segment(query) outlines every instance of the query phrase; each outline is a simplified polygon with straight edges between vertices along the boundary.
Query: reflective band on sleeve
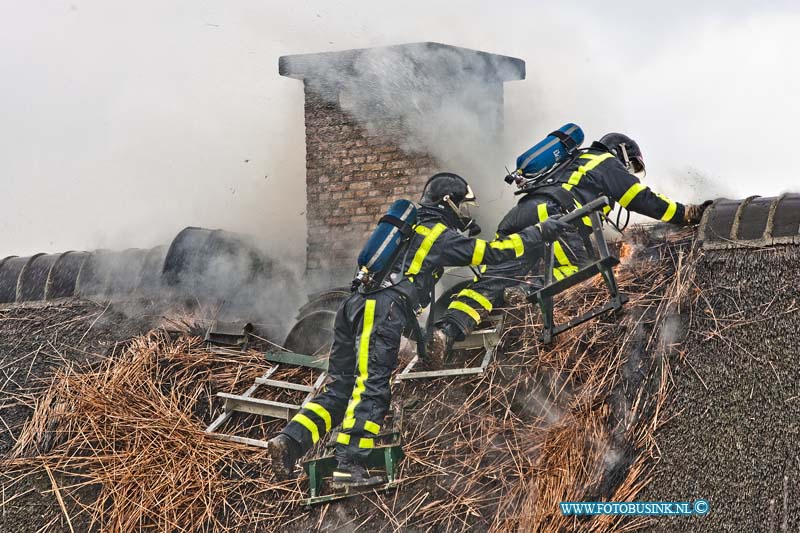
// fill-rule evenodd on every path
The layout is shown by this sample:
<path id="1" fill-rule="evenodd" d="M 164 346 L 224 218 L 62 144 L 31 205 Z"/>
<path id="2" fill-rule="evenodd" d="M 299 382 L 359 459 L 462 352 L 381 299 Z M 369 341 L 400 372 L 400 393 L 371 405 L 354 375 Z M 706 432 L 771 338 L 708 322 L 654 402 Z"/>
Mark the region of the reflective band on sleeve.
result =
<path id="1" fill-rule="evenodd" d="M 658 197 L 667 203 L 667 207 L 665 212 L 660 220 L 666 222 L 671 221 L 675 214 L 677 210 L 677 203 L 671 200 L 665 196 L 657 193 Z"/>
<path id="2" fill-rule="evenodd" d="M 424 226 L 417 226 L 416 232 L 425 235 L 425 238 L 417 250 L 415 254 L 410 267 L 406 273 L 408 275 L 414 275 L 419 273 L 422 267 L 424 261 L 436 239 L 447 229 L 447 226 L 441 223 L 437 223 L 427 234 L 419 230 Z"/>
<path id="3" fill-rule="evenodd" d="M 457 300 L 450 303 L 447 309 L 452 309 L 456 310 L 461 311 L 468 315 L 478 324 L 480 323 L 481 319 L 479 313 L 475 310 L 466 304 Z"/>
<path id="4" fill-rule="evenodd" d="M 374 299 L 366 299 L 363 317 L 363 327 L 360 339 L 358 355 L 358 375 L 356 379 L 351 398 L 348 404 L 345 415 L 345 419 L 354 419 L 354 413 L 356 406 L 361 402 L 361 396 L 365 389 L 365 385 L 368 375 L 368 365 L 370 338 L 373 326 L 376 302 Z"/>
<path id="5" fill-rule="evenodd" d="M 508 249 L 514 249 L 516 258 L 524 255 L 524 245 L 519 234 L 513 234 L 508 237 L 510 238 L 500 241 L 493 241 L 488 244 L 491 248 L 503 250 Z"/>
<path id="6" fill-rule="evenodd" d="M 493 308 L 492 303 L 485 297 L 481 294 L 471 289 L 465 289 L 459 292 L 458 297 L 465 297 L 470 298 L 480 304 L 483 308 L 489 312 L 491 312 Z"/>
<path id="7" fill-rule="evenodd" d="M 370 438 L 360 438 L 359 441 L 358 447 L 363 449 L 366 448 L 374 448 L 374 439 Z"/>
<path id="8" fill-rule="evenodd" d="M 365 421 L 364 427 L 366 431 L 376 435 L 380 432 L 380 425 L 371 421 Z"/>
<path id="9" fill-rule="evenodd" d="M 480 239 L 476 239 L 475 246 L 471 262 L 471 266 L 477 266 L 482 264 L 485 252 L 487 241 Z"/>
<path id="10" fill-rule="evenodd" d="M 350 435 L 345 433 L 339 432 L 337 436 L 336 442 L 339 444 L 348 445 L 350 444 Z"/>
<path id="11" fill-rule="evenodd" d="M 541 203 L 537 205 L 537 214 L 539 219 L 539 223 L 545 220 L 549 217 L 548 211 L 546 203 Z"/>
<path id="12" fill-rule="evenodd" d="M 310 419 L 302 413 L 297 413 L 291 420 L 297 422 L 306 428 L 310 433 L 312 438 L 312 442 L 315 444 L 319 441 L 319 434 L 318 429 L 315 423 Z"/>
<path id="13" fill-rule="evenodd" d="M 619 200 L 619 204 L 626 209 L 633 199 L 643 190 L 648 187 L 638 182 L 632 185 L 622 196 Z"/>
<path id="14" fill-rule="evenodd" d="M 345 418 L 342 424 L 342 428 L 345 429 L 350 429 L 354 427 L 355 423 L 355 418 Z"/>
<path id="15" fill-rule="evenodd" d="M 331 416 L 327 409 L 320 405 L 314 402 L 307 402 L 303 407 L 309 410 L 314 413 L 318 416 L 323 420 L 325 424 L 326 432 L 329 432 L 331 429 L 332 421 Z"/>

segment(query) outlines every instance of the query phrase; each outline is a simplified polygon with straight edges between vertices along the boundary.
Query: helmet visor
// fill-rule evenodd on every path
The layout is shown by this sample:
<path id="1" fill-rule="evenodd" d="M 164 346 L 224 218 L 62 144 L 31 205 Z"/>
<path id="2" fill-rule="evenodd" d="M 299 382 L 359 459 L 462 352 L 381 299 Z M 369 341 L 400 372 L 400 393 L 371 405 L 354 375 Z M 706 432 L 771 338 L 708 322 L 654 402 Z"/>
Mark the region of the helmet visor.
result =
<path id="1" fill-rule="evenodd" d="M 467 185 L 467 191 L 465 196 L 460 205 L 471 205 L 477 207 L 478 205 L 477 199 L 473 191 L 469 185 Z"/>
<path id="2" fill-rule="evenodd" d="M 643 160 L 641 156 L 635 156 L 630 160 L 633 173 L 638 175 L 640 174 L 644 175 L 646 171 L 645 165 Z"/>

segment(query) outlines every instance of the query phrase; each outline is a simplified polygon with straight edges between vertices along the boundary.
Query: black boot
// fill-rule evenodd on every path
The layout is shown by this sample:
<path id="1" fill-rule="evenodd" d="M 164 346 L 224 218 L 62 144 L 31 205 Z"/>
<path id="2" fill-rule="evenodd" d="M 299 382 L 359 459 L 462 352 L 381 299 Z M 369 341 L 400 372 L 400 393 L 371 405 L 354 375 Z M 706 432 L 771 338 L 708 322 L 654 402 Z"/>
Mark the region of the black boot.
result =
<path id="1" fill-rule="evenodd" d="M 379 476 L 370 477 L 366 468 L 363 464 L 350 460 L 340 460 L 336 468 L 333 472 L 332 488 L 339 489 L 350 487 L 359 487 L 380 484 L 385 481 L 383 477 Z"/>
<path id="2" fill-rule="evenodd" d="M 456 341 L 464 339 L 464 334 L 454 325 L 450 322 L 445 322 L 436 325 L 427 337 L 425 348 L 426 353 L 424 358 L 420 357 L 419 368 L 422 370 L 441 370 L 444 366 L 444 360 Z"/>
<path id="3" fill-rule="evenodd" d="M 425 355 L 420 357 L 417 366 L 420 370 L 438 370 L 442 369 L 445 356 L 453 342 L 447 335 L 446 332 L 438 327 L 434 328 L 427 337 L 425 345 Z"/>
<path id="4" fill-rule="evenodd" d="M 268 448 L 272 461 L 272 467 L 277 478 L 281 480 L 285 480 L 294 477 L 295 464 L 301 455 L 300 444 L 286 434 L 281 433 L 268 441 Z"/>

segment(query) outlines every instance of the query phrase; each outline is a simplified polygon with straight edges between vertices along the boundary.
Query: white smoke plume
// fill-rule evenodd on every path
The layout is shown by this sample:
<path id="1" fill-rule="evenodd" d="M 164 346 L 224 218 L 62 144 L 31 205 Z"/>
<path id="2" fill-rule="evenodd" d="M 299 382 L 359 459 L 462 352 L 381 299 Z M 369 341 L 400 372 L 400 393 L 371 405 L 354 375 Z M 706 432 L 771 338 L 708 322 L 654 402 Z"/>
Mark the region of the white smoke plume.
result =
<path id="1" fill-rule="evenodd" d="M 20 2 L 0 0 L 4 28 L 0 35 L 0 236 L 0 256 L 72 249 L 147 247 L 168 242 L 185 225 L 216 227 L 257 235 L 274 254 L 301 260 L 305 256 L 303 94 L 300 82 L 277 75 L 277 56 L 432 41 L 523 58 L 527 63 L 527 81 L 505 84 L 505 135 L 500 146 L 477 145 L 472 132 L 480 129 L 467 109 L 443 109 L 461 134 L 454 133 L 439 115 L 421 123 L 415 141 L 428 143 L 477 185 L 485 211 L 496 217 L 513 204 L 512 190 L 499 180 L 505 165 L 553 129 L 568 121 L 580 123 L 590 140 L 612 130 L 628 133 L 641 143 L 648 165 L 648 183 L 678 200 L 692 201 L 721 196 L 774 195 L 797 187 L 797 178 L 786 167 L 800 113 L 795 101 L 800 78 L 790 59 L 800 43 L 798 4 L 791 2 L 679 1 L 649 5 L 629 0 L 596 6 L 578 2 L 408 2 L 388 4 L 357 1 L 288 3 L 247 0 L 230 4 L 183 0 L 127 2 L 91 0 Z M 481 220 L 488 230 L 495 221 Z"/>

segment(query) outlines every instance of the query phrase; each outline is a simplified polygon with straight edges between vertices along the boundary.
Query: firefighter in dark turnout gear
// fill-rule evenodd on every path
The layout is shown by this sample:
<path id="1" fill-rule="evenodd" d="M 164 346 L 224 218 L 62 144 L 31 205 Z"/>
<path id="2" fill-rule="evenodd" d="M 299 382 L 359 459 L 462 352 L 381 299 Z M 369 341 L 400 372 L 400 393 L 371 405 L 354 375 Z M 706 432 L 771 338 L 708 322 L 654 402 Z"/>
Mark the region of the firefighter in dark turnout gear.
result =
<path id="1" fill-rule="evenodd" d="M 628 210 L 665 222 L 689 225 L 699 223 L 703 211 L 711 201 L 698 205 L 684 205 L 652 191 L 638 179 L 637 174 L 643 175 L 645 167 L 640 148 L 635 141 L 623 134 L 610 133 L 593 143 L 588 150 L 579 152 L 572 160 L 532 187 L 500 222 L 497 232 L 498 238 L 546 220 L 556 214 L 563 214 L 604 195 Z M 502 303 L 505 289 L 519 284 L 521 279 L 537 267 L 526 257 L 488 268 L 480 280 L 471 287 L 462 291 L 450 305 L 447 313 L 438 321 L 430 338 L 429 351 L 442 358 L 452 344 L 474 329 L 494 307 Z M 555 260 L 553 275 L 557 281 L 577 272 L 589 259 L 585 239 L 591 230 L 590 219 L 585 218 L 581 232 L 560 237 L 553 245 Z M 613 205 L 605 208 L 605 214 L 611 211 Z"/>
<path id="2" fill-rule="evenodd" d="M 433 287 L 446 266 L 493 264 L 534 254 L 541 254 L 543 234 L 553 240 L 559 232 L 571 226 L 557 220 L 549 220 L 538 226 L 531 225 L 519 233 L 513 232 L 500 239 L 489 242 L 464 236 L 459 231 L 469 231 L 474 225 L 465 210 L 466 204 L 475 200 L 466 181 L 456 174 L 443 173 L 431 176 L 423 192 L 416 224 L 404 258 L 397 261 L 389 285 L 370 292 L 354 291 L 338 309 L 334 326 L 334 341 L 329 360 L 329 379 L 322 392 L 299 411 L 279 435 L 268 442 L 273 466 L 279 477 L 290 477 L 297 460 L 323 436 L 341 423 L 335 451 L 338 466 L 334 473 L 334 483 L 339 485 L 370 483 L 364 463 L 374 445 L 390 403 L 390 376 L 396 364 L 402 331 L 411 320 L 416 320 L 416 311 L 428 305 Z"/>

